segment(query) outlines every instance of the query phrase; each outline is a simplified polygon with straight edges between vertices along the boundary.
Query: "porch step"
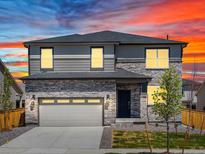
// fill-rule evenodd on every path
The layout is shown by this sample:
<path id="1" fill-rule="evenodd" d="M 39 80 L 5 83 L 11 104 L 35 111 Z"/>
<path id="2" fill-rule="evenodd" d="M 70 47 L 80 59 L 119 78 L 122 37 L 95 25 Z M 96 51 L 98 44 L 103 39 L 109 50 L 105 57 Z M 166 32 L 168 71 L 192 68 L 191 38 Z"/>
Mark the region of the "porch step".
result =
<path id="1" fill-rule="evenodd" d="M 121 129 L 126 128 L 132 128 L 134 124 L 142 124 L 143 123 L 144 125 L 145 121 L 143 119 L 137 118 L 117 118 L 115 123 L 114 127 L 119 128 L 123 128 Z"/>

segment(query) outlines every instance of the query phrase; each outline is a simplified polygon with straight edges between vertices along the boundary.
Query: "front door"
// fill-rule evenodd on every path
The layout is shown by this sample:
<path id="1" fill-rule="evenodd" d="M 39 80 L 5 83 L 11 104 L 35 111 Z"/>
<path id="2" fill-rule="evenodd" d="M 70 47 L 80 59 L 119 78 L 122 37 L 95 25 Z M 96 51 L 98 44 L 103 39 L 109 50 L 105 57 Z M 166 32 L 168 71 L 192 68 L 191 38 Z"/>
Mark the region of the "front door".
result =
<path id="1" fill-rule="evenodd" d="M 130 118 L 130 94 L 131 94 L 130 90 L 118 90 L 118 118 Z"/>

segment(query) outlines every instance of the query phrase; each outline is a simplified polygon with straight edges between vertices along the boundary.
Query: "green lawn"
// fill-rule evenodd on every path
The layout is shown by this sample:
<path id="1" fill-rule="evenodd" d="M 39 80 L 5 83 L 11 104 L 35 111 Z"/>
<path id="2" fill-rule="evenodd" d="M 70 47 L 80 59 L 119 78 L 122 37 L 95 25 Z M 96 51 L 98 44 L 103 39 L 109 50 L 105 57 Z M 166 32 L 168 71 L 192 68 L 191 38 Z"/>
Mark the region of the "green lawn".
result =
<path id="1" fill-rule="evenodd" d="M 149 148 L 145 132 L 133 131 L 129 131 L 113 130 L 112 137 L 112 147 L 115 148 Z M 205 134 L 201 135 L 197 134 L 192 134 L 190 139 L 189 142 L 185 143 L 184 140 L 184 133 L 178 133 L 178 135 L 177 135 L 174 133 L 170 133 L 170 148 L 180 148 L 184 147 L 187 149 L 205 149 Z M 166 132 L 151 132 L 153 133 L 149 133 L 151 144 L 153 148 L 166 148 Z"/>

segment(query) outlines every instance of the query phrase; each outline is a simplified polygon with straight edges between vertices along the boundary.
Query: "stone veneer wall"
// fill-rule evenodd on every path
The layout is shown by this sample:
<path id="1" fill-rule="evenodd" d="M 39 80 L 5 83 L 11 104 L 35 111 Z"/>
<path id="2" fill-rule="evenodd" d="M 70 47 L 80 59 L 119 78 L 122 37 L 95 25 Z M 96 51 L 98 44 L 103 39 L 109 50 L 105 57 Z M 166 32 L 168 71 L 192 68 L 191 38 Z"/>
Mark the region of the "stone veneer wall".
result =
<path id="1" fill-rule="evenodd" d="M 118 85 L 117 83 L 117 90 L 131 90 L 131 99 L 130 114 L 131 118 L 140 118 L 141 114 L 140 116 L 140 106 L 141 108 L 140 103 L 140 85 L 138 84 L 120 84 Z"/>
<path id="2" fill-rule="evenodd" d="M 115 81 L 111 80 L 107 81 L 103 80 L 29 80 L 24 84 L 26 84 L 25 91 L 26 92 L 25 97 L 26 119 L 26 123 L 38 123 L 38 98 L 41 97 L 103 97 L 104 99 L 104 125 L 108 125 L 113 124 L 115 123 L 116 113 L 116 85 Z M 31 97 L 35 94 L 35 99 Z M 107 98 L 107 95 L 109 95 L 109 98 Z"/>
<path id="3" fill-rule="evenodd" d="M 149 76 L 153 78 L 149 84 L 150 85 L 157 86 L 158 84 L 158 79 L 164 72 L 164 70 L 162 69 L 146 69 L 145 67 L 146 63 L 123 63 L 117 62 L 116 64 L 116 68 L 121 68 L 131 72 L 143 74 Z M 141 94 L 140 97 L 141 115 L 141 120 L 146 119 L 147 119 L 147 112 L 148 114 L 149 121 L 155 121 L 157 120 L 155 115 L 153 114 L 152 110 L 152 106 L 147 106 L 147 95 L 145 94 Z M 173 66 L 177 68 L 179 74 L 181 75 L 182 73 L 182 63 L 180 62 L 173 62 L 175 63 L 170 63 L 170 66 Z"/>

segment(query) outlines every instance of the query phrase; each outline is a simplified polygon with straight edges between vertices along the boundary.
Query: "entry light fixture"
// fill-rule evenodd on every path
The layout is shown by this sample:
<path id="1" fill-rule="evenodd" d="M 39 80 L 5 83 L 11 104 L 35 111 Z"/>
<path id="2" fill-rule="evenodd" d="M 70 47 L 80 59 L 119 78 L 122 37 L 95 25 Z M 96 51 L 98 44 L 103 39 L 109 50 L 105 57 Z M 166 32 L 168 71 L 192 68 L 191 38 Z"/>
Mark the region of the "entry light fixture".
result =
<path id="1" fill-rule="evenodd" d="M 35 100 L 35 95 L 32 95 L 32 99 Z"/>

